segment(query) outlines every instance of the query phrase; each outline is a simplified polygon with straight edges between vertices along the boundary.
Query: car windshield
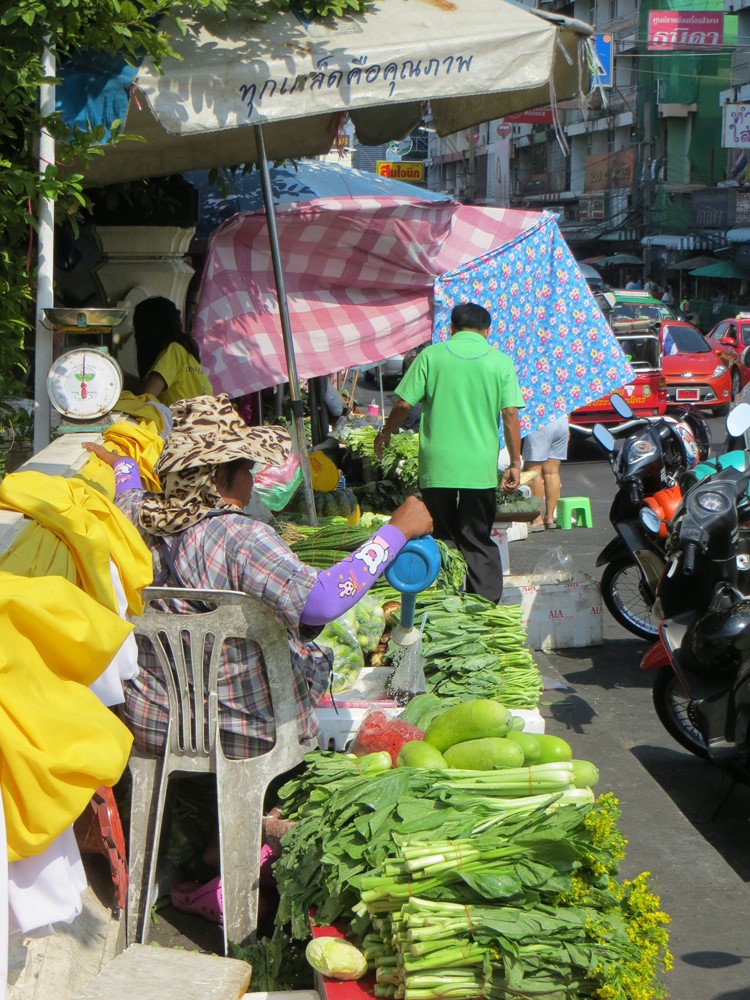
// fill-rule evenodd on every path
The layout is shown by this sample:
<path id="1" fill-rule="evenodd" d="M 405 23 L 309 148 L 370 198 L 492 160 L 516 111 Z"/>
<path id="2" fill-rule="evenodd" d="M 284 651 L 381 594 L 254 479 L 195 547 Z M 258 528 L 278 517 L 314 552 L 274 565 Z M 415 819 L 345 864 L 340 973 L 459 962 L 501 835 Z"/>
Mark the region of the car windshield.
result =
<path id="1" fill-rule="evenodd" d="M 750 324 L 742 324 L 740 328 L 741 330 L 741 338 L 743 346 L 750 346 Z"/>
<path id="2" fill-rule="evenodd" d="M 655 336 L 635 336 L 633 337 L 617 337 L 618 341 L 628 361 L 635 371 L 655 370 L 659 368 L 659 342 Z"/>
<path id="3" fill-rule="evenodd" d="M 617 303 L 613 308 L 612 319 L 615 323 L 619 321 L 635 321 L 644 320 L 653 322 L 672 317 L 672 313 L 666 306 L 656 303 Z"/>
<path id="4" fill-rule="evenodd" d="M 663 340 L 665 353 L 710 353 L 711 349 L 699 331 L 691 327 L 668 324 L 663 328 Z M 674 351 L 667 351 L 667 341 L 670 336 L 674 344 Z"/>

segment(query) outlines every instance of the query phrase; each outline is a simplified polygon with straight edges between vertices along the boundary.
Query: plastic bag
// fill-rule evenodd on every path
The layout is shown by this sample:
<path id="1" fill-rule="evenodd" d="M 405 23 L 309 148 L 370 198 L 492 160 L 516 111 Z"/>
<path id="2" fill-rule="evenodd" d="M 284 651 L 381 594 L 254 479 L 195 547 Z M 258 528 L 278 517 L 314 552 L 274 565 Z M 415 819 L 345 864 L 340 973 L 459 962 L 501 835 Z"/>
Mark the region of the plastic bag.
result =
<path id="1" fill-rule="evenodd" d="M 337 619 L 325 626 L 319 637 L 318 641 L 332 649 L 334 653 L 333 674 L 331 689 L 334 695 L 349 690 L 353 685 L 358 675 L 365 665 L 365 657 L 376 650 L 385 628 L 385 617 L 381 607 L 374 598 L 366 594 L 357 604 Z"/>
<path id="2" fill-rule="evenodd" d="M 350 689 L 364 666 L 364 654 L 357 637 L 357 623 L 353 607 L 349 612 L 325 626 L 317 640 L 319 645 L 329 647 L 333 652 L 334 656 L 331 683 L 331 690 L 334 696 Z"/>
<path id="3" fill-rule="evenodd" d="M 575 565 L 571 556 L 559 546 L 545 552 L 538 561 L 534 570 L 534 576 L 538 578 L 538 583 L 547 584 L 567 582 L 573 580 L 575 573 Z"/>
<path id="4" fill-rule="evenodd" d="M 372 654 L 377 649 L 385 629 L 385 617 L 381 605 L 372 597 L 366 594 L 351 610 L 354 614 L 357 630 L 357 639 L 365 656 Z"/>
<path id="5" fill-rule="evenodd" d="M 285 462 L 280 466 L 266 465 L 254 475 L 253 484 L 253 492 L 271 511 L 280 511 L 287 505 L 299 488 L 302 482 L 302 473 L 298 457 L 291 451 Z"/>
<path id="6" fill-rule="evenodd" d="M 386 750 L 390 755 L 395 768 L 397 756 L 404 743 L 423 738 L 424 731 L 398 718 L 390 719 L 382 710 L 370 710 L 365 715 L 348 751 L 358 756 L 364 756 L 369 753 Z"/>

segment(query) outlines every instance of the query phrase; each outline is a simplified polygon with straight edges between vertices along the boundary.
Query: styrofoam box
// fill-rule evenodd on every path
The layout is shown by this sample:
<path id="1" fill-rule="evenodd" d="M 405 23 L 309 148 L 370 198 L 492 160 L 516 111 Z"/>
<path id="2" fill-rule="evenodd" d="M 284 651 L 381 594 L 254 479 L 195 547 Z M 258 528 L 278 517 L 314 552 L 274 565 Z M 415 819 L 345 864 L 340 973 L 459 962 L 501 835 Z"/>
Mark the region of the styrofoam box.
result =
<path id="1" fill-rule="evenodd" d="M 537 708 L 531 710 L 527 710 L 512 708 L 510 711 L 513 716 L 522 718 L 524 722 L 523 732 L 537 734 L 543 734 L 545 731 L 545 721 Z"/>
<path id="2" fill-rule="evenodd" d="M 507 523 L 494 522 L 492 527 L 491 538 L 499 548 L 502 571 L 504 575 L 509 574 L 509 553 Z"/>
<path id="3" fill-rule="evenodd" d="M 587 574 L 578 573 L 569 581 L 554 583 L 539 583 L 535 576 L 506 576 L 503 589 L 503 603 L 516 603 L 521 606 L 522 618 L 527 630 L 527 642 L 531 649 L 544 651 L 600 645 L 603 641 L 602 610 L 599 582 Z"/>
<path id="4" fill-rule="evenodd" d="M 528 522 L 520 522 L 518 521 L 505 524 L 508 542 L 527 539 L 528 535 Z"/>
<path id="5" fill-rule="evenodd" d="M 382 710 L 390 717 L 397 717 L 403 709 L 394 702 L 375 702 L 365 706 L 353 706 L 337 703 L 337 708 L 319 705 L 316 710 L 319 726 L 319 742 L 321 749 L 344 751 L 354 737 L 366 713 L 372 709 Z M 538 709 L 528 710 L 512 709 L 511 714 L 524 719 L 524 732 L 539 734 L 545 732 L 545 722 Z"/>
<path id="6" fill-rule="evenodd" d="M 319 725 L 319 733 L 318 738 L 321 749 L 344 751 L 355 735 L 366 713 L 373 709 L 383 710 L 389 717 L 395 717 L 400 713 L 401 707 L 395 702 L 373 702 L 367 705 L 351 706 L 337 701 L 336 708 L 325 706 L 319 706 L 315 709 Z"/>

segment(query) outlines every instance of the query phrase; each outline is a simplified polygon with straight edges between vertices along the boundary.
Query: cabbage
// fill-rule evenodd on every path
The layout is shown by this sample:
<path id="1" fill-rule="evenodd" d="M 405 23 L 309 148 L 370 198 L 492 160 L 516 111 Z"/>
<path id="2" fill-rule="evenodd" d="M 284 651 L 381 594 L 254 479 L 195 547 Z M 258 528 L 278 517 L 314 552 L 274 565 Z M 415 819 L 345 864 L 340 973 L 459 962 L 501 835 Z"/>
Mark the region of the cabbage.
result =
<path id="1" fill-rule="evenodd" d="M 353 945 L 342 939 L 331 937 L 320 937 L 310 941 L 306 948 L 306 958 L 310 965 L 318 972 L 328 977 L 340 980 L 358 980 L 367 973 L 367 962 L 362 952 Z"/>

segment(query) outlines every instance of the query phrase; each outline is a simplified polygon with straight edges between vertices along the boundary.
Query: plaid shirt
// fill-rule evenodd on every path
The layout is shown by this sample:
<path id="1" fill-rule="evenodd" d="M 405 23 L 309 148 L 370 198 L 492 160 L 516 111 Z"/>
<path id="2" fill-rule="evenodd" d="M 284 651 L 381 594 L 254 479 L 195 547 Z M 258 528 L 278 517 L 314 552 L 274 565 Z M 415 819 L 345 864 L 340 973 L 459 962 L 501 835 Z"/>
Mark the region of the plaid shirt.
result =
<path id="1" fill-rule="evenodd" d="M 183 531 L 174 562 L 181 581 L 169 580 L 163 540 L 148 533 L 139 526 L 138 514 L 144 493 L 137 489 L 123 492 L 116 501 L 119 508 L 139 529 L 154 558 L 154 585 L 180 585 L 202 589 L 242 591 L 263 601 L 288 628 L 301 741 L 315 740 L 319 726 L 313 707 L 326 692 L 332 661 L 331 652 L 300 640 L 300 617 L 319 571 L 300 562 L 272 528 L 241 513 L 227 513 L 205 519 Z M 252 640 L 225 644 L 220 665 L 218 683 L 219 719 L 224 753 L 231 758 L 249 757 L 267 751 L 274 741 L 275 731 L 268 684 L 259 647 Z M 139 647 L 139 675 L 125 684 L 125 720 L 133 733 L 136 747 L 155 754 L 163 750 L 168 720 L 168 696 L 163 676 L 154 652 L 146 646 Z"/>

